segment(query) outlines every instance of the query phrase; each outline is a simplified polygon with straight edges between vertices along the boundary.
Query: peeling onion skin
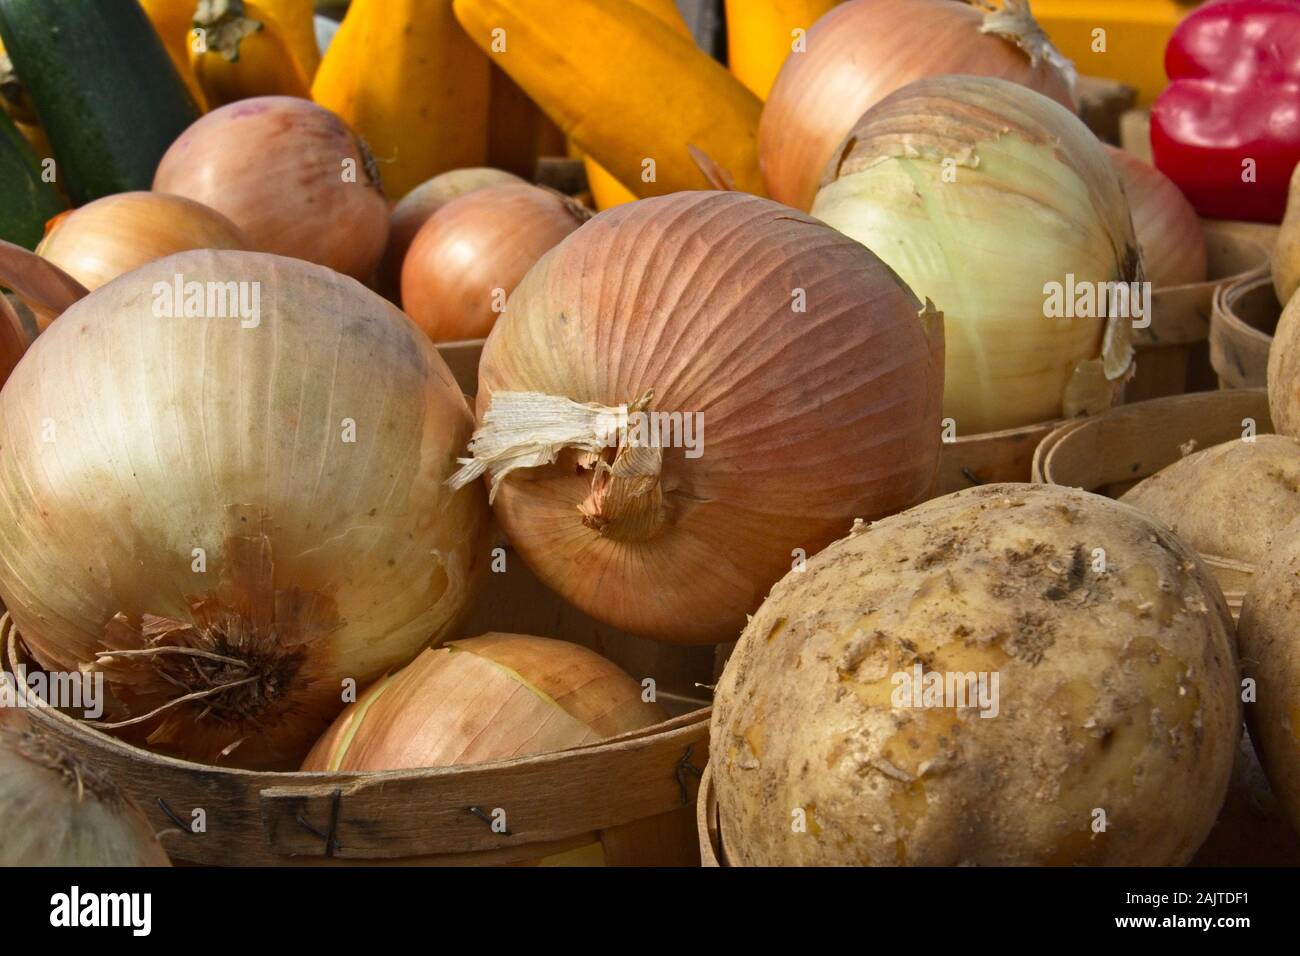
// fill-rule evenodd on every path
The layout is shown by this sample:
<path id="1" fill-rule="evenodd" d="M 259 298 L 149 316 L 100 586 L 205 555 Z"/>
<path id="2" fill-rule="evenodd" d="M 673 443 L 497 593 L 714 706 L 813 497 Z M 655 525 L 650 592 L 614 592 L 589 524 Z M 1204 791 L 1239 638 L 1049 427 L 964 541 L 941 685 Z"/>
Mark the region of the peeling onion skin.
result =
<path id="1" fill-rule="evenodd" d="M 805 51 L 788 56 L 767 99 L 759 127 L 760 166 L 771 198 L 800 209 L 810 210 L 824 169 L 861 114 L 897 89 L 919 78 L 942 74 L 974 74 L 996 76 L 1025 85 L 1073 110 L 1073 98 L 1068 80 L 1057 68 L 1042 60 L 1036 65 L 1013 43 L 994 35 L 979 33 L 985 18 L 980 10 L 952 0 L 851 0 L 832 9 L 807 32 Z"/>
<path id="2" fill-rule="evenodd" d="M 711 763 L 726 854 L 742 865 L 1179 865 L 1189 861 L 1210 832 L 1226 792 L 1241 732 L 1238 668 L 1227 607 L 1208 569 L 1168 529 L 1127 505 L 1058 485 L 987 485 L 935 499 L 906 512 L 854 531 L 778 583 L 746 629 L 717 687 L 711 730 Z M 920 662 L 927 672 L 998 673 L 998 712 L 895 706 L 896 675 Z M 1096 548 L 1105 549 L 1106 573 L 1094 571 Z M 798 809 L 806 811 L 806 832 L 791 829 Z M 1096 809 L 1105 811 L 1106 831 L 1093 833 Z"/>
<path id="3" fill-rule="evenodd" d="M 516 634 L 491 633 L 428 650 L 397 674 L 383 679 L 338 718 L 305 760 L 302 771 L 377 771 L 462 765 L 565 750 L 645 728 L 668 718 L 659 704 L 642 701 L 642 686 L 616 665 L 587 648 L 564 641 Z"/>
<path id="4" fill-rule="evenodd" d="M 1249 732 L 1270 785 L 1292 827 L 1300 833 L 1300 586 L 1300 527 L 1295 522 L 1281 537 L 1280 545 L 1257 572 L 1244 601 L 1238 632 L 1245 676 L 1256 681 L 1256 700 L 1245 708 Z"/>
<path id="5" fill-rule="evenodd" d="M 61 750 L 59 743 L 30 728 L 27 719 L 0 711 L 0 867 L 59 866 L 171 866 L 146 817 L 108 784 Z"/>
<path id="6" fill-rule="evenodd" d="M 1176 184 L 1151 164 L 1124 150 L 1102 144 L 1120 176 L 1129 204 L 1147 278 L 1158 288 L 1203 282 L 1208 274 L 1206 242 L 1200 221 L 1195 210 Z"/>
<path id="7" fill-rule="evenodd" d="M 162 259 L 104 286 L 72 307 L 30 349 L 0 394 L 0 593 L 33 656 L 49 670 L 96 666 L 97 651 L 142 648 L 146 614 L 161 617 L 148 628 L 153 643 L 178 643 L 235 658 L 240 668 L 207 663 L 218 675 L 204 682 L 184 669 L 186 689 L 210 689 L 252 675 L 256 681 L 171 709 L 126 734 L 168 754 L 244 767 L 292 770 L 341 708 L 344 678 L 363 686 L 447 634 L 471 602 L 483 573 L 490 517 L 481 487 L 452 492 L 443 484 L 472 430 L 472 415 L 449 370 L 427 338 L 400 311 L 351 279 L 305 262 L 257 253 L 197 251 Z M 155 318 L 154 283 L 171 283 L 177 273 L 192 281 L 260 283 L 261 324 L 245 329 L 236 318 Z M 110 692 L 139 717 L 179 695 L 158 671 L 194 662 L 181 654 L 99 659 Z"/>
<path id="8" fill-rule="evenodd" d="M 698 191 L 643 200 L 600 213 L 544 257 L 516 288 L 483 351 L 477 400 L 480 423 L 496 392 L 532 391 L 611 406 L 633 403 L 653 388 L 652 411 L 699 413 L 703 421 L 702 455 L 688 459 L 682 446 L 665 449 L 659 486 L 663 493 L 662 523 L 649 535 L 621 541 L 622 528 L 593 529 L 578 510 L 592 491 L 592 475 L 567 452 L 553 465 L 510 474 L 500 486 L 494 509 L 512 545 L 544 583 L 594 618 L 647 637 L 688 645 L 734 639 L 769 586 L 791 568 L 797 548 L 811 555 L 844 532 L 855 515 L 881 516 L 913 504 L 927 491 L 938 464 L 943 354 L 941 322 L 918 320 L 921 302 L 868 250 L 802 213 L 744 193 Z M 797 289 L 804 289 L 806 313 L 792 311 Z"/>
<path id="9" fill-rule="evenodd" d="M 267 96 L 241 100 L 210 111 L 186 129 L 161 158 L 152 190 L 190 198 L 222 213 L 244 232 L 256 250 L 308 260 L 368 283 L 377 271 L 388 237 L 390 214 L 375 162 L 363 142 L 338 115 L 310 101 L 293 97 Z"/>
<path id="10" fill-rule="evenodd" d="M 1119 177 L 1093 133 L 1068 109 L 1022 86 L 989 76 L 942 76 L 918 80 L 891 95 L 863 115 L 826 171 L 812 214 L 867 246 L 898 272 L 918 296 L 929 297 L 944 314 L 947 340 L 944 413 L 955 420 L 958 435 L 985 433 L 1105 410 L 1118 399 L 1133 369 L 1132 320 L 1094 316 L 1047 318 L 1048 282 L 1064 288 L 1070 274 L 1078 285 L 1098 289 L 1101 283 L 1141 281 L 1145 276 L 1132 220 Z"/>

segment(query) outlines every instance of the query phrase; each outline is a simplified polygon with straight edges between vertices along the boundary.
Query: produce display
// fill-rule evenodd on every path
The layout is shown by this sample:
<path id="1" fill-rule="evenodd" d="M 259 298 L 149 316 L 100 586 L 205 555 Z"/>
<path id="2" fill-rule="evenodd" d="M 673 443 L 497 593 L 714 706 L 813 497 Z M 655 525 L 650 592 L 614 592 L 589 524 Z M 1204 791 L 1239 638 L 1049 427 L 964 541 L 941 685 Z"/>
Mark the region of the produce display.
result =
<path id="1" fill-rule="evenodd" d="M 1132 7 L 1090 0 L 998 0 L 0 0 L 0 864 L 72 866 L 207 866 L 479 866 L 1300 866 L 1300 566 L 1300 0 L 1227 0 Z"/>

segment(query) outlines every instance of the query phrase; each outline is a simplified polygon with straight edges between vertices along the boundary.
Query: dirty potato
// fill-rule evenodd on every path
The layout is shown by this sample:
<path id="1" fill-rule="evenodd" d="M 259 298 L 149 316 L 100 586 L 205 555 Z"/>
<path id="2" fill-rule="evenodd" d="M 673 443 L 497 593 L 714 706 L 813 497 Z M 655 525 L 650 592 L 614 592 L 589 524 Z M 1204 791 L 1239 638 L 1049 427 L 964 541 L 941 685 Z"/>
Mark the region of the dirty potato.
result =
<path id="1" fill-rule="evenodd" d="M 1273 549 L 1274 537 L 1300 515 L 1300 442 L 1280 435 L 1255 435 L 1251 441 L 1232 440 L 1189 455 L 1131 488 L 1121 499 L 1165 522 L 1183 541 L 1201 553 L 1256 565 Z"/>
<path id="2" fill-rule="evenodd" d="M 1191 859 L 1215 821 L 1226 790 L 1242 726 L 1235 655 L 1222 595 L 1198 557 L 1163 526 L 1129 506 L 1069 488 L 995 484 L 946 496 L 850 533 L 778 583 L 746 629 L 717 689 L 711 748 L 722 838 L 728 857 L 739 865 L 1182 864 Z"/>
<path id="3" fill-rule="evenodd" d="M 1244 675 L 1254 681 L 1255 700 L 1245 707 L 1249 731 L 1274 794 L 1282 805 L 1293 827 L 1300 831 L 1300 536 L 1300 526 L 1294 525 L 1278 538 L 1284 542 L 1259 570 L 1245 600 L 1238 632 Z"/>

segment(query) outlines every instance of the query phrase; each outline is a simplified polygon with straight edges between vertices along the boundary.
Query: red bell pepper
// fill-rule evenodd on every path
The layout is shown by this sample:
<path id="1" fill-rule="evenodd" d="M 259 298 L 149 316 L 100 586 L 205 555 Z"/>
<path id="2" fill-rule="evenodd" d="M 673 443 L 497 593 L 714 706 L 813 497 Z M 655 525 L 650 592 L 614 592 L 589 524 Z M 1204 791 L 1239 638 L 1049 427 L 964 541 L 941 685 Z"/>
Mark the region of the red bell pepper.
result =
<path id="1" fill-rule="evenodd" d="M 1152 108 L 1151 141 L 1156 166 L 1180 186 L 1201 216 L 1280 223 L 1285 210 L 1289 179 L 1300 158 L 1300 0 L 1214 0 L 1189 14 L 1176 28 L 1166 49 L 1165 68 L 1171 82 Z"/>

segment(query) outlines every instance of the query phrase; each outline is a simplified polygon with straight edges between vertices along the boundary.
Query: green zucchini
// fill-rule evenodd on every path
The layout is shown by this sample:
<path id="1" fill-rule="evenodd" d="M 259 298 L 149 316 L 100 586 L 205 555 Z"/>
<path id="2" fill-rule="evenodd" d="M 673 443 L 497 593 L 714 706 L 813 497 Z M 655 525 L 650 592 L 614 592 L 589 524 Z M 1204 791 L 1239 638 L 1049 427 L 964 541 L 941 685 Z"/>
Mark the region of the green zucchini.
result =
<path id="1" fill-rule="evenodd" d="M 0 238 L 32 250 L 43 236 L 46 222 L 65 208 L 65 203 L 53 185 L 42 179 L 42 169 L 39 159 L 7 114 L 0 110 Z"/>
<path id="2" fill-rule="evenodd" d="M 31 102 L 46 131 L 56 159 L 59 180 L 77 206 L 113 193 L 150 189 L 160 157 L 185 128 L 197 119 L 200 112 L 138 0 L 0 0 L 0 37 Z"/>

